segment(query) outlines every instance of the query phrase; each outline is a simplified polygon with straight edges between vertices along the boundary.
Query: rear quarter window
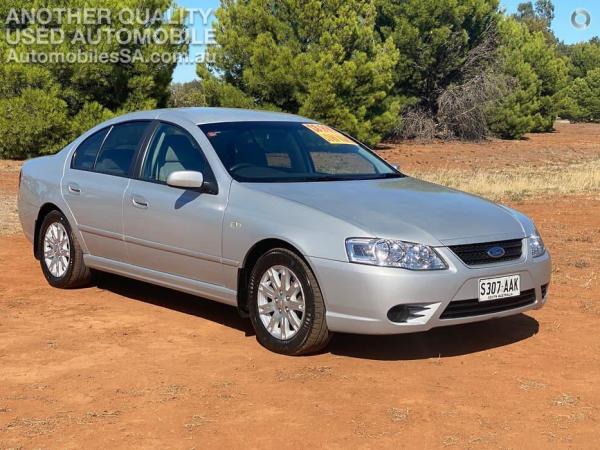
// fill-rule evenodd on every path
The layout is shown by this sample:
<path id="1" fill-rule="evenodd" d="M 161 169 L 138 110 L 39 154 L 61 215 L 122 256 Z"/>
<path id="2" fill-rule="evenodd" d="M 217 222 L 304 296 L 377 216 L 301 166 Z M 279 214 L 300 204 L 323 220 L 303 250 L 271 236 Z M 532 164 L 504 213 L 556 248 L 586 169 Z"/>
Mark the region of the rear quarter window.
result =
<path id="1" fill-rule="evenodd" d="M 76 150 L 72 160 L 71 168 L 81 170 L 87 170 L 89 171 L 93 169 L 98 153 L 105 138 L 110 128 L 109 127 L 94 134 L 83 141 Z"/>

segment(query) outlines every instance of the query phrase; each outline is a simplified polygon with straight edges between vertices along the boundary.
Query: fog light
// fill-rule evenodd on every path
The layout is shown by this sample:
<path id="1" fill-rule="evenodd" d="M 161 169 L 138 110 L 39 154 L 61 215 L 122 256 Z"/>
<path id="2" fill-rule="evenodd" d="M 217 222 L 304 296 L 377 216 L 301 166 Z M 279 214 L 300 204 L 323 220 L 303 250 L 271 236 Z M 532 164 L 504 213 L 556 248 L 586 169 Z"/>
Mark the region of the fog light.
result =
<path id="1" fill-rule="evenodd" d="M 392 322 L 398 323 L 407 322 L 409 315 L 409 308 L 405 305 L 398 305 L 393 307 L 388 311 L 387 315 L 388 319 Z"/>
<path id="2" fill-rule="evenodd" d="M 405 323 L 412 319 L 415 319 L 426 316 L 423 313 L 428 309 L 424 306 L 418 305 L 397 305 L 393 307 L 388 311 L 387 316 L 390 321 L 396 323 Z"/>

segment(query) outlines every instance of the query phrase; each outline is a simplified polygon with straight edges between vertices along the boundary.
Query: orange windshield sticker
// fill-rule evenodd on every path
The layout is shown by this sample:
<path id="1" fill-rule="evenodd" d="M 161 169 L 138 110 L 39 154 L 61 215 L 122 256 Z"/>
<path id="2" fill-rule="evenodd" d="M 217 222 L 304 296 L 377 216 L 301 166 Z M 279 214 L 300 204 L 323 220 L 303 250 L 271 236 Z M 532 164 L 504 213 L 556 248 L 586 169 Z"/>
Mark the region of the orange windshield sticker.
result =
<path id="1" fill-rule="evenodd" d="M 332 144 L 355 144 L 352 140 L 345 136 L 341 133 L 325 125 L 317 124 L 303 124 L 303 125 L 328 142 Z"/>

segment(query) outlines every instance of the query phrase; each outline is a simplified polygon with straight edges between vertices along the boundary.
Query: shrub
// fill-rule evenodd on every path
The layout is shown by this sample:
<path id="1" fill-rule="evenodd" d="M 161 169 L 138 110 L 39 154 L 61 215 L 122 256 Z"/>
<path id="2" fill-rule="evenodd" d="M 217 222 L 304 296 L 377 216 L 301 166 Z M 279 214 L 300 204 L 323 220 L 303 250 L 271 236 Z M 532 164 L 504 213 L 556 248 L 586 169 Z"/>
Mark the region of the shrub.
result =
<path id="1" fill-rule="evenodd" d="M 561 116 L 565 118 L 578 122 L 600 122 L 600 68 L 588 71 L 586 77 L 576 79 L 563 93 Z"/>
<path id="2" fill-rule="evenodd" d="M 556 102 L 559 93 L 567 83 L 567 63 L 557 53 L 556 47 L 547 43 L 543 33 L 539 32 L 530 33 L 526 26 L 511 18 L 505 18 L 500 24 L 502 43 L 500 50 L 503 63 L 503 72 L 515 80 L 516 85 L 502 100 L 500 104 L 492 108 L 489 121 L 490 129 L 501 137 L 510 139 L 521 138 L 526 132 L 551 130 L 558 113 Z"/>
<path id="3" fill-rule="evenodd" d="M 7 99 L 0 99 L 0 158 L 7 158 L 22 159 L 45 154 L 50 154 L 59 150 L 65 145 L 70 134 L 67 103 L 59 98 L 56 92 L 47 92 L 43 90 L 31 88 L 25 88 L 19 96 Z"/>
<path id="4" fill-rule="evenodd" d="M 203 77 L 203 81 L 197 80 L 187 83 L 171 85 L 171 95 L 168 103 L 170 107 L 196 107 L 201 106 L 218 107 L 252 108 L 256 106 L 254 101 L 237 88 L 218 79 L 207 73 L 202 73 Z"/>
<path id="5" fill-rule="evenodd" d="M 571 45 L 565 45 L 561 46 L 562 53 L 570 59 L 570 75 L 573 79 L 584 78 L 589 71 L 600 68 L 600 38 L 596 37 L 588 42 L 584 42 Z"/>
<path id="6" fill-rule="evenodd" d="M 70 132 L 71 136 L 76 137 L 82 134 L 96 125 L 112 118 L 114 115 L 111 111 L 96 102 L 91 102 L 85 104 L 82 108 L 70 121 Z"/>

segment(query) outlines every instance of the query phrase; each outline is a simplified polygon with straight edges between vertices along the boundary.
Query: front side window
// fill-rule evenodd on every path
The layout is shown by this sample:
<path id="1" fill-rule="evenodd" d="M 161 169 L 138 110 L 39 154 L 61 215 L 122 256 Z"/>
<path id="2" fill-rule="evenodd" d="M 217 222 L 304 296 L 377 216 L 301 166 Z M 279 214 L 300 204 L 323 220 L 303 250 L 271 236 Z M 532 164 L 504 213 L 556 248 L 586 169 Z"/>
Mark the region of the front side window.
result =
<path id="1" fill-rule="evenodd" d="M 331 128 L 323 125 L 294 122 L 232 122 L 200 125 L 225 167 L 235 180 L 245 182 L 283 182 L 353 180 L 403 177 L 404 176 L 360 144 Z"/>
<path id="2" fill-rule="evenodd" d="M 107 134 L 110 129 L 110 126 L 96 133 L 89 137 L 81 143 L 74 154 L 71 167 L 74 169 L 83 170 L 92 170 L 94 166 L 98 153 Z"/>
<path id="3" fill-rule="evenodd" d="M 175 126 L 167 124 L 161 124 L 156 130 L 148 148 L 147 155 L 142 170 L 142 179 L 150 181 L 155 181 L 165 183 L 171 173 L 178 171 L 194 171 L 203 172 L 205 168 L 204 158 L 199 146 L 191 136 L 181 129 Z"/>
<path id="4" fill-rule="evenodd" d="M 128 176 L 132 163 L 133 157 L 140 142 L 149 123 L 150 122 L 131 122 L 114 125 L 105 140 L 99 153 L 94 167 L 94 171 L 106 174 L 120 176 Z"/>

